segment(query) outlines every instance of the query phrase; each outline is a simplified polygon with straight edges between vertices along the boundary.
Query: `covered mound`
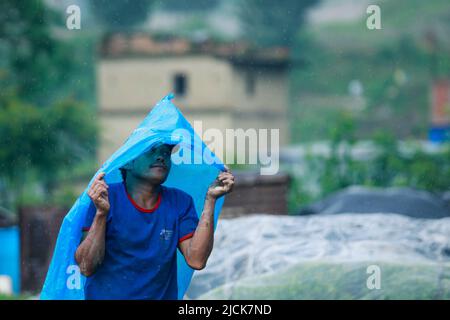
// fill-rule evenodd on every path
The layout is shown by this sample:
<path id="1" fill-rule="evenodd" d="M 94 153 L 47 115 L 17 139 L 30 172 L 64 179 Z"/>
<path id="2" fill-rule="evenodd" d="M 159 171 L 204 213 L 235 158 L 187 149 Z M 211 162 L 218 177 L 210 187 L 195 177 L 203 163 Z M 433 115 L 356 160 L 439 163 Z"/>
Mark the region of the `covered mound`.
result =
<path id="1" fill-rule="evenodd" d="M 310 216 L 281 216 L 257 215 L 221 221 L 217 230 L 214 249 L 205 269 L 195 274 L 187 294 L 187 298 L 252 299 L 400 299 L 419 299 L 450 298 L 450 218 L 438 219 L 417 219 L 389 213 L 367 214 L 316 215 Z M 366 283 L 368 277 L 367 268 L 372 265 L 379 266 L 381 275 L 381 290 L 368 290 Z"/>
<path id="2" fill-rule="evenodd" d="M 424 191 L 408 188 L 393 188 L 381 189 L 353 186 L 333 194 L 320 201 L 315 203 L 300 210 L 299 215 L 315 214 L 319 213 L 324 214 L 359 213 L 377 213 L 381 212 L 402 214 L 410 217 L 419 218 L 437 219 L 445 217 L 450 217 L 450 204 L 443 197 Z"/>

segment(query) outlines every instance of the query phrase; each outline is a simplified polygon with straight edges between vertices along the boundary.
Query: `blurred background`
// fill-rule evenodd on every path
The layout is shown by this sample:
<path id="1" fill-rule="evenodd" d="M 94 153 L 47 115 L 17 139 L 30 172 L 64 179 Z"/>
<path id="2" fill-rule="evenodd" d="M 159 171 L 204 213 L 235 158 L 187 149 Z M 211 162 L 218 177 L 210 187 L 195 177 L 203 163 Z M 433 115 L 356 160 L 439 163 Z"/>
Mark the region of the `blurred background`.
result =
<path id="1" fill-rule="evenodd" d="M 36 298 L 42 286 L 61 221 L 99 166 L 122 143 L 158 100 L 173 91 L 176 104 L 189 120 L 202 120 L 204 128 L 280 129 L 280 173 L 261 177 L 257 165 L 231 164 L 237 179 L 235 191 L 227 198 L 216 233 L 215 247 L 206 269 L 195 273 L 186 299 L 450 299 L 450 19 L 450 3 L 446 0 L 277 0 L 107 0 L 1 0 L 0 5 L 0 299 Z M 381 271 L 380 288 L 369 285 L 373 265 Z M 374 13 L 367 8 L 378 4 L 381 29 L 372 29 Z"/>

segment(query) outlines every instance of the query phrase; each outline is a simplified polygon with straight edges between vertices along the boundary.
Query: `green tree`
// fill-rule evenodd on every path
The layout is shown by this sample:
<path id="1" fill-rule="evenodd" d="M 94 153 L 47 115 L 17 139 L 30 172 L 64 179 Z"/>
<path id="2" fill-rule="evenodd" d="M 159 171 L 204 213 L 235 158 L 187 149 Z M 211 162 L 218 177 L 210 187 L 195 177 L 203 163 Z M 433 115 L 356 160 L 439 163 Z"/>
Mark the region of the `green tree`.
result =
<path id="1" fill-rule="evenodd" d="M 374 186 L 388 187 L 394 185 L 394 181 L 398 180 L 404 168 L 405 163 L 398 147 L 398 143 L 394 135 L 391 132 L 379 131 L 373 135 L 373 141 L 378 153 L 376 157 L 373 160 L 370 167 L 370 180 Z"/>
<path id="2" fill-rule="evenodd" d="M 281 0 L 277 1 L 269 0 L 242 0 L 238 2 L 239 8 L 239 15 L 243 28 L 244 33 L 248 39 L 253 41 L 259 45 L 266 46 L 279 45 L 292 47 L 298 32 L 305 22 L 305 17 L 308 9 L 317 4 L 320 0 Z"/>
<path id="3" fill-rule="evenodd" d="M 94 121 L 92 121 L 93 113 L 91 109 L 75 101 L 65 100 L 52 107 L 38 108 L 22 101 L 13 94 L 9 94 L 0 99 L 0 156 L 0 178 L 8 187 L 8 198 L 11 202 L 20 201 L 26 184 L 32 181 L 31 176 L 37 176 L 41 186 L 43 186 L 47 194 L 51 195 L 62 170 L 73 167 L 91 157 L 96 146 L 97 128 Z"/>
<path id="4" fill-rule="evenodd" d="M 152 0 L 96 0 L 94 1 L 90 1 L 91 6 L 94 14 L 104 26 L 108 30 L 128 30 L 144 22 L 148 16 L 151 10 Z"/>
<path id="5" fill-rule="evenodd" d="M 49 94 L 55 86 L 59 86 L 65 76 L 64 68 L 70 64 L 70 56 L 61 52 L 65 50 L 63 44 L 57 41 L 51 34 L 50 29 L 58 20 L 58 16 L 46 6 L 44 2 L 40 0 L 23 1 L 7 0 L 1 0 L 0 5 L 0 55 L 2 62 L 0 66 L 3 70 L 1 82 L 2 87 L 14 87 L 20 97 L 37 104 L 43 105 L 49 102 Z"/>
<path id="6" fill-rule="evenodd" d="M 326 194 L 346 187 L 354 183 L 354 177 L 356 173 L 356 164 L 352 157 L 351 151 L 353 146 L 356 141 L 355 134 L 355 119 L 348 113 L 341 113 L 337 118 L 334 125 L 329 128 L 330 136 L 330 155 L 323 160 L 323 173 L 319 180 L 322 186 L 322 191 Z"/>
<path id="7" fill-rule="evenodd" d="M 0 159 L 0 205 L 11 207 L 21 199 L 27 186 L 33 193 L 40 189 L 49 200 L 63 169 L 73 169 L 75 165 L 95 157 L 94 148 L 96 144 L 97 130 L 92 108 L 70 97 L 80 98 L 79 91 L 74 84 L 80 81 L 80 74 L 72 71 L 85 70 L 86 60 L 73 55 L 74 46 L 54 36 L 54 27 L 64 26 L 63 18 L 48 8 L 43 0 L 16 1 L 6 0 L 0 2 Z M 83 86 L 82 91 L 93 91 L 92 87 L 87 89 Z M 93 82 L 85 81 L 88 85 Z"/>
<path id="8" fill-rule="evenodd" d="M 210 10 L 215 8 L 220 2 L 220 0 L 164 0 L 161 4 L 164 9 L 171 11 L 197 11 Z"/>

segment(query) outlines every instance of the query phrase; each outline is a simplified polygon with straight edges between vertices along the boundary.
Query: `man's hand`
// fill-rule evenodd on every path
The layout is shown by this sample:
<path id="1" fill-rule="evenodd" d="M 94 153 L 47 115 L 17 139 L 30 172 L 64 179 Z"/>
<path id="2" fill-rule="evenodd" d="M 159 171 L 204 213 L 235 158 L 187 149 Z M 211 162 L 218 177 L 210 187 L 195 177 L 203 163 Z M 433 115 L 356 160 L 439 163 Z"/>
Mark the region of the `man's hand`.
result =
<path id="1" fill-rule="evenodd" d="M 106 222 L 110 208 L 110 204 L 108 196 L 108 186 L 104 180 L 105 173 L 101 172 L 94 180 L 88 191 L 89 196 L 93 202 L 97 210 L 91 226 L 87 234 L 83 239 L 81 243 L 78 247 L 75 254 L 75 259 L 80 268 L 82 274 L 88 277 L 92 275 L 103 261 L 105 253 L 105 244 Z"/>
<path id="2" fill-rule="evenodd" d="M 110 205 L 108 195 L 108 189 L 109 187 L 104 180 L 105 173 L 101 172 L 95 179 L 88 191 L 89 196 L 93 202 L 97 210 L 97 214 L 102 215 L 107 215 L 110 209 Z"/>
<path id="3" fill-rule="evenodd" d="M 219 174 L 215 181 L 214 182 L 209 188 L 207 194 L 207 198 L 214 199 L 216 199 L 232 191 L 234 184 L 234 176 L 226 166 L 226 171 Z"/>
<path id="4" fill-rule="evenodd" d="M 218 176 L 208 189 L 201 217 L 193 236 L 179 243 L 179 247 L 186 260 L 187 264 L 193 269 L 200 270 L 204 268 L 213 248 L 214 238 L 214 212 L 216 199 L 232 191 L 234 184 L 234 177 L 227 167 L 225 167 L 226 171 L 219 174 Z"/>

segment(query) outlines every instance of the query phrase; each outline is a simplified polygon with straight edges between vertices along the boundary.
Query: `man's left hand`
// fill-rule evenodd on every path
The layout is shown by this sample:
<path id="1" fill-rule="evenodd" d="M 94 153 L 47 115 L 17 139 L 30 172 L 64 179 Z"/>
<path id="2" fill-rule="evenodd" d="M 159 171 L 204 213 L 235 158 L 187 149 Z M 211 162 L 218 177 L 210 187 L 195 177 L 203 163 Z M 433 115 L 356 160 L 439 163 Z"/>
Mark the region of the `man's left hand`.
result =
<path id="1" fill-rule="evenodd" d="M 233 175 L 227 167 L 226 171 L 219 174 L 212 186 L 210 186 L 207 193 L 207 197 L 214 199 L 220 198 L 222 196 L 232 191 L 234 184 L 234 177 Z"/>

